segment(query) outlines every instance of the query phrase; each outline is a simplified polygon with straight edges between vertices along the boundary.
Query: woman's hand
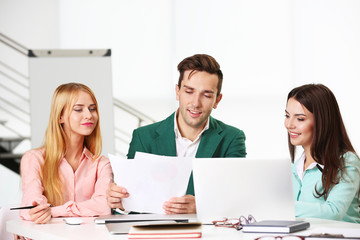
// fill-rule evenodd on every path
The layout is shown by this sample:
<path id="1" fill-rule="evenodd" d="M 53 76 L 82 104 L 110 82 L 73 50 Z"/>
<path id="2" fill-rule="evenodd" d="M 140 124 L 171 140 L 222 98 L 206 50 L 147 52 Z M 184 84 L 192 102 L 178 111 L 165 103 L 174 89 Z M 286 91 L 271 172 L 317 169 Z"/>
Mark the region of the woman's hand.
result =
<path id="1" fill-rule="evenodd" d="M 23 237 L 24 236 L 21 236 L 14 234 L 14 240 L 31 240 L 31 239 Z"/>
<path id="2" fill-rule="evenodd" d="M 36 202 L 34 201 L 32 204 L 37 207 L 35 207 L 29 210 L 29 213 L 31 221 L 32 221 L 39 224 L 43 224 L 49 222 L 51 218 L 51 209 L 50 204 L 40 204 L 40 205 Z"/>

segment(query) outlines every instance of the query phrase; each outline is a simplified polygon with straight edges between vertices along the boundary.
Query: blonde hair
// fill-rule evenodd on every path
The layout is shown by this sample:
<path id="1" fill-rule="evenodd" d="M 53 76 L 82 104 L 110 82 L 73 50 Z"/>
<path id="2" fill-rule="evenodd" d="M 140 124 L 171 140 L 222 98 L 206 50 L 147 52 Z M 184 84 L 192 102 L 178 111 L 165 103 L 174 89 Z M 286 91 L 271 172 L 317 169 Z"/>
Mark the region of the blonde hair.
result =
<path id="1" fill-rule="evenodd" d="M 63 204 L 61 176 L 59 170 L 60 163 L 66 152 L 66 143 L 69 138 L 66 134 L 60 122 L 60 119 L 64 112 L 70 112 L 78 99 L 79 92 L 82 91 L 90 95 L 96 106 L 96 110 L 99 117 L 98 105 L 93 91 L 85 85 L 78 83 L 69 83 L 58 86 L 54 93 L 52 98 L 50 114 L 48 126 L 45 134 L 44 149 L 44 162 L 41 173 L 43 188 L 44 186 L 44 194 L 47 198 L 49 203 L 55 206 Z M 96 126 L 92 133 L 84 138 L 84 146 L 94 154 L 94 159 L 98 158 L 101 152 L 102 145 L 102 141 L 100 129 L 100 116 Z M 66 120 L 68 123 L 70 113 Z"/>

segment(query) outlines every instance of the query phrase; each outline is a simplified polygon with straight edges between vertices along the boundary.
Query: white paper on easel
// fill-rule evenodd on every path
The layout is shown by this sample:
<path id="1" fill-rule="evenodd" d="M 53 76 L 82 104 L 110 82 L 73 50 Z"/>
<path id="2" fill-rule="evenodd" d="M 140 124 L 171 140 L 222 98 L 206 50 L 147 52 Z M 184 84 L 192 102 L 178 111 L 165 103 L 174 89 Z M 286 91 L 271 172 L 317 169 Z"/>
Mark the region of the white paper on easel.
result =
<path id="1" fill-rule="evenodd" d="M 192 168 L 192 158 L 187 158 L 169 157 L 137 152 L 134 159 L 127 159 L 109 154 L 110 160 L 114 175 L 114 182 L 118 185 L 126 188 L 131 197 L 122 199 L 122 202 L 125 210 L 130 211 L 154 213 L 164 213 L 163 207 L 163 203 L 173 197 L 180 197 L 185 195 Z"/>

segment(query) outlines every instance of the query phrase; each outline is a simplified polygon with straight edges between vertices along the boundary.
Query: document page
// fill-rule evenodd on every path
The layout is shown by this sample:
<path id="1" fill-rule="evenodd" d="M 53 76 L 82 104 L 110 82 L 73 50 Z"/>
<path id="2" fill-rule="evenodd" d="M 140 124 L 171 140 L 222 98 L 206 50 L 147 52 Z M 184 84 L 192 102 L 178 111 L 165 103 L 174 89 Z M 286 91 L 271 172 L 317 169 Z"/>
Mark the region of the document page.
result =
<path id="1" fill-rule="evenodd" d="M 134 159 L 128 159 L 109 154 L 111 165 L 113 170 L 115 183 L 119 186 L 125 187 L 130 194 L 129 198 L 124 198 L 122 201 L 124 207 L 126 211 L 133 211 L 145 213 L 165 213 L 162 207 L 163 203 L 173 197 L 180 197 L 185 195 L 192 168 L 192 158 L 187 158 L 169 157 L 137 152 Z"/>

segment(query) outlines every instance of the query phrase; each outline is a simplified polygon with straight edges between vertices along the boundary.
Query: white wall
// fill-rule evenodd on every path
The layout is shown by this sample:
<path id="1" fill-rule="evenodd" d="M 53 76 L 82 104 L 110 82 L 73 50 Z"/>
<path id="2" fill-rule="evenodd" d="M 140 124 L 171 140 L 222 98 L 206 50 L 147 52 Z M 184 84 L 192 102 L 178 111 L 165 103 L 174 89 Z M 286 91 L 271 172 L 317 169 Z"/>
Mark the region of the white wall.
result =
<path id="1" fill-rule="evenodd" d="M 58 23 L 59 19 L 59 9 L 57 0 L 47 1 L 49 0 L 34 0 L 30 1 L 24 0 L 0 0 L 0 32 L 12 38 L 19 43 L 29 48 L 54 48 L 58 47 L 59 39 Z M 11 204 L 19 204 L 21 200 L 21 184 L 19 176 L 1 165 L 0 168 L 0 180 L 1 184 L 0 191 L 0 206 Z M 28 62 L 25 57 L 13 51 L 6 49 L 3 45 L 0 48 L 0 60 L 15 68 L 23 74 L 27 76 L 28 68 Z M 21 126 L 13 126 L 24 133 L 24 135 L 28 135 L 28 129 Z M 18 147 L 27 149 L 31 146 L 28 141 Z M 29 107 L 24 106 L 22 102 L 13 102 L 23 108 Z M 4 78 L 0 78 L 3 84 L 9 84 Z M 24 90 L 20 88 L 20 93 Z M 0 136 L 2 136 L 3 132 L 1 132 Z M 11 101 L 13 99 L 7 98 Z"/>
<path id="2" fill-rule="evenodd" d="M 32 1 L 24 0 L 0 0 L 0 32 L 7 35 L 28 48 L 53 48 L 58 47 L 59 39 L 58 23 L 59 19 L 59 11 L 58 0 L 30 0 Z"/>
<path id="3" fill-rule="evenodd" d="M 171 75 L 172 71 L 172 59 L 173 55 L 172 48 L 173 43 L 172 36 L 172 1 L 164 0 L 152 0 L 120 1 L 116 0 L 94 1 L 80 0 L 76 1 L 68 0 L 64 0 L 60 2 L 60 46 L 63 48 L 91 48 L 96 47 L 107 48 L 111 47 L 113 55 L 112 57 L 114 73 L 114 95 L 122 99 L 127 98 L 133 99 L 142 98 L 165 98 L 169 96 L 169 89 L 172 89 Z"/>
<path id="4" fill-rule="evenodd" d="M 21 198 L 22 194 L 21 187 L 21 182 L 19 176 L 2 165 L 0 165 L 0 180 L 1 178 L 0 191 L 1 196 L 0 199 L 0 207 L 6 205 L 11 205 L 11 204 L 15 205 L 21 203 Z"/>
<path id="5" fill-rule="evenodd" d="M 283 125 L 283 118 L 287 93 L 291 88 L 305 83 L 320 82 L 330 87 L 337 97 L 350 136 L 355 147 L 359 150 L 360 142 L 358 119 L 360 115 L 356 105 L 358 101 L 355 95 L 359 92 L 360 64 L 360 2 L 356 0 L 271 0 L 214 0 L 210 1 L 200 0 L 144 0 L 122 1 L 116 0 L 38 1 L 0 0 L 0 31 L 8 34 L 30 47 L 40 47 L 58 46 L 62 48 L 111 48 L 113 52 L 113 90 L 115 96 L 158 120 L 162 119 L 176 109 L 174 87 L 178 77 L 176 69 L 177 63 L 185 57 L 198 53 L 207 53 L 214 56 L 219 62 L 224 73 L 223 99 L 213 116 L 244 130 L 247 136 L 247 150 L 249 156 L 288 156 L 286 134 Z M 23 19 L 20 14 L 23 10 L 16 8 L 20 4 L 28 8 L 28 12 L 37 11 L 37 18 Z M 18 32 L 26 32 L 35 27 L 38 35 L 25 35 Z M 25 22 L 26 30 L 19 22 Z M 10 10 L 12 14 L 2 14 Z"/>
<path id="6" fill-rule="evenodd" d="M 60 19 L 61 33 L 61 47 L 89 47 L 94 44 L 98 47 L 112 46 L 113 53 L 114 95 L 156 119 L 161 120 L 175 110 L 177 105 L 174 88 L 178 77 L 176 66 L 183 58 L 198 53 L 207 53 L 213 55 L 219 62 L 224 72 L 223 101 L 213 115 L 227 123 L 243 129 L 247 135 L 249 156 L 287 155 L 286 146 L 286 135 L 282 128 L 282 120 L 284 104 L 280 96 L 284 96 L 291 85 L 292 75 L 291 10 L 288 1 L 281 0 L 271 1 L 207 1 L 203 0 L 193 1 L 169 1 L 165 0 L 124 2 L 107 0 L 103 4 L 97 1 L 87 4 L 82 1 L 60 1 L 62 12 Z M 253 123 L 261 121 L 264 110 L 273 116 L 267 124 L 277 126 L 266 129 L 273 140 L 269 142 Z M 264 146 L 264 151 L 258 152 L 258 145 Z M 260 108 L 265 102 L 267 107 Z M 254 111 L 253 103 L 258 110 Z M 84 5 L 88 6 L 84 12 Z M 275 114 L 270 111 L 275 110 Z"/>
<path id="7" fill-rule="evenodd" d="M 293 1 L 293 21 L 294 37 L 293 35 L 294 82 L 296 86 L 302 84 L 311 82 L 322 83 L 328 86 L 334 93 L 337 98 L 349 136 L 355 148 L 359 153 L 360 149 L 360 126 L 358 122 L 360 115 L 359 107 L 356 105 L 359 101 L 358 97 L 360 90 L 360 7 L 360 1 L 356 0 L 322 0 L 320 1 L 306 0 L 300 1 Z"/>
<path id="8" fill-rule="evenodd" d="M 359 116 L 359 112 L 349 111 L 353 98 L 347 92 L 353 93 L 358 90 L 355 79 L 359 78 L 360 74 L 357 62 L 359 57 L 358 37 L 360 30 L 359 2 L 355 0 L 334 1 L 318 0 L 309 1 L 265 0 L 209 0 L 158 0 L 152 1 L 140 0 L 128 2 L 111 0 L 86 2 L 65 0 L 60 2 L 60 17 L 61 47 L 112 47 L 113 53 L 114 95 L 156 119 L 161 120 L 176 109 L 174 87 L 178 78 L 177 65 L 183 58 L 198 53 L 207 53 L 214 56 L 219 62 L 224 73 L 223 99 L 218 108 L 213 112 L 213 116 L 244 130 L 247 136 L 247 146 L 248 156 L 258 157 L 273 156 L 288 156 L 286 133 L 283 126 L 283 118 L 287 94 L 291 88 L 305 83 L 320 82 L 330 87 L 336 94 L 352 139 L 355 146 L 360 146 L 360 137 L 351 129 L 358 129 L 355 119 Z"/>
<path id="9" fill-rule="evenodd" d="M 196 53 L 207 53 L 215 57 L 219 62 L 224 74 L 223 91 L 223 98 L 218 108 L 213 112 L 213 116 L 239 128 L 245 131 L 247 139 L 246 144 L 249 157 L 287 156 L 286 134 L 283 129 L 282 120 L 285 104 L 285 95 L 292 83 L 292 74 L 291 9 L 288 0 L 268 0 L 245 1 L 229 0 L 225 1 L 219 0 L 214 1 L 200 0 L 196 1 L 188 0 L 178 0 L 175 5 L 175 54 L 176 64 L 186 57 Z M 177 72 L 173 78 L 178 78 Z M 175 64 L 172 69 L 177 69 Z"/>

